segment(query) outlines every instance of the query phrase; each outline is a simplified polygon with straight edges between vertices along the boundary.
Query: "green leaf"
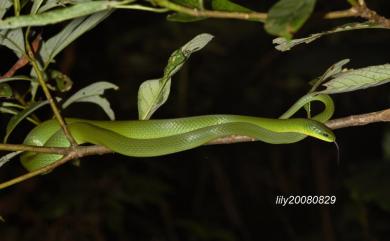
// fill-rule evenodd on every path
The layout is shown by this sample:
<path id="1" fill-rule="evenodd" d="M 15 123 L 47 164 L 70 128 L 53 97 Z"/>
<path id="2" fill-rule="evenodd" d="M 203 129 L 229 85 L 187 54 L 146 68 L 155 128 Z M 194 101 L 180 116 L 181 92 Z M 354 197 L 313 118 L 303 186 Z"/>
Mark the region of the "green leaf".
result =
<path id="1" fill-rule="evenodd" d="M 152 115 L 159 107 L 165 103 L 168 98 L 170 91 L 171 81 L 171 77 L 178 71 L 179 71 L 184 64 L 188 59 L 192 53 L 198 51 L 204 47 L 214 36 L 205 33 L 198 35 L 182 47 L 179 49 L 173 52 L 168 61 L 168 63 L 164 70 L 164 74 L 162 78 L 158 79 L 148 80 L 142 83 L 139 89 L 138 94 L 138 104 L 139 120 L 145 120 L 149 119 Z"/>
<path id="2" fill-rule="evenodd" d="M 13 108 L 6 107 L 2 106 L 0 106 L 0 112 L 2 113 L 15 115 L 19 112 Z"/>
<path id="3" fill-rule="evenodd" d="M 196 8 L 199 9 L 203 9 L 203 1 L 201 0 L 174 0 L 171 2 L 174 2 L 181 5 L 188 7 Z"/>
<path id="4" fill-rule="evenodd" d="M 312 92 L 317 89 L 317 87 L 329 78 L 341 72 L 344 65 L 348 63 L 351 60 L 347 59 L 342 59 L 344 60 L 339 61 L 328 68 L 324 74 L 320 77 L 316 79 L 311 83 L 313 86 L 310 92 Z"/>
<path id="5" fill-rule="evenodd" d="M 269 10 L 267 18 L 265 24 L 265 29 L 268 33 L 279 36 L 282 36 L 288 39 L 292 37 L 292 35 L 300 29 L 309 17 L 313 11 L 316 1 L 317 0 L 280 0 Z"/>
<path id="6" fill-rule="evenodd" d="M 17 125 L 24 119 L 36 110 L 45 105 L 49 103 L 47 100 L 45 101 L 36 102 L 28 106 L 22 111 L 12 117 L 8 123 L 6 129 L 6 134 L 4 138 L 4 143 L 6 143 L 8 139 L 8 138 Z M 60 100 L 58 97 L 57 100 Z"/>
<path id="7" fill-rule="evenodd" d="M 375 28 L 384 29 L 388 29 L 390 28 L 384 26 L 373 23 L 367 22 L 363 23 L 351 23 L 340 26 L 332 30 L 319 33 L 316 33 L 304 38 L 294 39 L 289 40 L 289 39 L 282 37 L 277 38 L 273 40 L 273 43 L 276 44 L 275 48 L 280 51 L 287 51 L 291 49 L 293 47 L 300 44 L 305 43 L 307 44 L 312 42 L 323 36 L 340 32 L 355 30 L 362 29 L 368 29 Z"/>
<path id="8" fill-rule="evenodd" d="M 14 52 L 19 58 L 25 54 L 25 50 L 24 39 L 23 33 L 21 29 L 14 29 L 12 30 L 0 30 L 0 45 L 3 45 L 8 48 L 14 51 Z"/>
<path id="9" fill-rule="evenodd" d="M 0 18 L 1 20 L 7 11 L 12 5 L 12 1 L 10 0 L 0 0 Z"/>
<path id="10" fill-rule="evenodd" d="M 12 152 L 5 155 L 0 158 L 0 168 L 5 164 L 11 160 L 13 158 L 23 152 L 21 151 L 15 151 L 17 152 Z M 1 215 L 0 217 L 0 221 L 3 221 L 5 220 L 2 220 Z"/>
<path id="11" fill-rule="evenodd" d="M 44 1 L 45 0 L 33 0 L 33 5 L 32 5 L 30 13 L 32 14 L 36 14 Z M 48 2 L 59 2 L 61 1 L 56 1 L 48 0 Z"/>
<path id="12" fill-rule="evenodd" d="M 70 3 L 73 1 L 69 0 L 49 0 L 45 1 L 45 4 L 40 7 L 37 12 L 40 13 L 45 12 L 53 8 L 61 6 L 65 6 L 67 2 L 68 3 Z M 34 0 L 37 1 L 42 1 L 40 0 Z"/>
<path id="13" fill-rule="evenodd" d="M 67 108 L 70 104 L 77 102 L 87 102 L 96 104 L 100 106 L 112 121 L 113 120 L 115 119 L 115 115 L 113 111 L 110 106 L 110 103 L 103 97 L 100 96 L 104 94 L 104 91 L 108 89 L 112 89 L 117 90 L 118 88 L 119 87 L 109 82 L 96 82 L 94 83 L 81 89 L 65 101 L 62 106 L 63 109 Z"/>
<path id="14" fill-rule="evenodd" d="M 8 98 L 12 97 L 13 93 L 12 88 L 6 83 L 0 83 L 0 97 L 4 97 Z"/>
<path id="15" fill-rule="evenodd" d="M 80 17 L 93 14 L 101 11 L 110 10 L 123 4 L 130 2 L 130 0 L 121 2 L 113 1 L 91 1 L 78 3 L 72 6 L 54 10 L 34 15 L 25 15 L 10 17 L 0 21 L 0 29 L 8 29 L 24 27 L 31 26 L 41 26 L 58 23 L 64 21 Z"/>
<path id="16" fill-rule="evenodd" d="M 252 10 L 232 2 L 228 0 L 212 0 L 212 9 L 220 11 L 233 12 L 243 12 L 247 13 L 252 12 Z"/>
<path id="17" fill-rule="evenodd" d="M 145 81 L 140 85 L 138 93 L 138 100 L 139 120 L 148 120 L 151 116 L 161 105 L 165 103 L 168 98 L 170 91 L 171 82 L 171 78 L 165 78 L 160 79 L 154 79 Z"/>
<path id="18" fill-rule="evenodd" d="M 167 19 L 168 21 L 179 22 L 191 22 L 200 21 L 208 18 L 206 17 L 198 17 L 189 15 L 182 13 L 175 13 L 167 15 Z M 203 2 L 203 0 L 175 0 L 171 2 L 173 2 L 188 7 L 197 9 L 202 10 L 204 9 Z"/>
<path id="19" fill-rule="evenodd" d="M 358 69 L 354 69 L 345 71 L 332 76 L 332 79 L 322 85 L 326 87 L 326 89 L 317 93 L 333 94 L 338 93 L 349 92 L 353 91 L 372 87 L 385 84 L 390 82 L 390 64 L 385 64 L 381 65 L 367 67 Z"/>
<path id="20" fill-rule="evenodd" d="M 43 62 L 47 65 L 52 62 L 56 55 L 62 51 L 66 47 L 80 36 L 93 28 L 111 14 L 112 11 L 102 11 L 102 12 L 94 14 L 93 15 L 72 20 L 70 23 L 57 34 L 51 38 L 47 42 L 43 42 L 40 53 Z"/>
<path id="21" fill-rule="evenodd" d="M 173 13 L 168 15 L 167 18 L 168 21 L 179 22 L 183 22 L 183 23 L 187 22 L 191 22 L 200 21 L 208 18 L 206 17 L 197 17 L 181 13 Z"/>

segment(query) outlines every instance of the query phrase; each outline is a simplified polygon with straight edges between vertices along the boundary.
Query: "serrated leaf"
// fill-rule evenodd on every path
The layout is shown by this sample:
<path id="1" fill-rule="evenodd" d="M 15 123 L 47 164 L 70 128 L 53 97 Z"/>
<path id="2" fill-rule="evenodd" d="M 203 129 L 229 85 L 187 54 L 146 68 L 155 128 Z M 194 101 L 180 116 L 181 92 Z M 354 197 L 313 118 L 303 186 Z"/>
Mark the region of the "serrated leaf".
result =
<path id="1" fill-rule="evenodd" d="M 112 121 L 113 120 L 115 119 L 115 115 L 110 106 L 110 103 L 104 98 L 100 96 L 103 95 L 105 90 L 112 89 L 117 90 L 118 88 L 119 87 L 109 82 L 97 82 L 81 89 L 65 101 L 62 106 L 65 110 L 70 104 L 77 102 L 87 102 L 96 104 L 100 106 Z"/>
<path id="2" fill-rule="evenodd" d="M 348 70 L 337 74 L 332 77 L 334 78 L 323 84 L 326 88 L 326 89 L 317 93 L 331 94 L 347 92 L 358 90 L 385 84 L 390 82 L 390 64 L 381 65 L 373 66 L 357 69 Z"/>
<path id="3" fill-rule="evenodd" d="M 12 5 L 12 1 L 10 0 L 0 0 L 0 18 L 1 20 L 7 11 Z"/>
<path id="4" fill-rule="evenodd" d="M 251 10 L 228 0 L 212 0 L 212 9 L 220 11 L 235 12 L 244 12 L 248 13 L 253 11 Z"/>
<path id="5" fill-rule="evenodd" d="M 12 117 L 7 124 L 6 130 L 6 134 L 4 138 L 4 143 L 6 143 L 8 139 L 8 138 L 12 132 L 20 122 L 36 110 L 45 105 L 49 103 L 46 99 L 45 101 L 36 102 L 28 106 L 22 111 Z M 61 99 L 57 98 L 57 102 L 58 101 Z"/>
<path id="6" fill-rule="evenodd" d="M 47 42 L 43 42 L 40 53 L 43 62 L 47 65 L 54 59 L 54 57 L 66 47 L 80 36 L 93 28 L 111 14 L 111 11 L 102 11 L 104 12 L 97 13 L 87 17 L 84 17 L 72 20 L 70 23 L 57 34 L 51 38 Z"/>
<path id="7" fill-rule="evenodd" d="M 319 33 L 311 34 L 310 36 L 303 38 L 295 39 L 291 39 L 291 40 L 284 37 L 280 37 L 273 40 L 273 42 L 276 46 L 274 47 L 278 50 L 283 52 L 289 50 L 297 45 L 304 43 L 308 44 L 314 41 L 323 36 L 340 32 L 355 30 L 362 29 L 369 29 L 373 28 L 388 29 L 388 27 L 382 26 L 374 23 L 366 22 L 364 23 L 351 23 L 340 26 L 332 30 Z"/>
<path id="8" fill-rule="evenodd" d="M 183 22 L 183 23 L 187 22 L 191 22 L 200 21 L 208 18 L 206 17 L 197 17 L 181 13 L 173 13 L 168 15 L 167 18 L 168 21 L 179 22 Z"/>
<path id="9" fill-rule="evenodd" d="M 11 30 L 0 30 L 0 45 L 3 45 L 8 48 L 14 51 L 14 52 L 19 58 L 25 54 L 25 49 L 23 32 L 22 29 L 15 29 Z"/>
<path id="10" fill-rule="evenodd" d="M 172 53 L 164 70 L 164 74 L 162 78 L 158 79 L 148 80 L 142 83 L 139 89 L 138 94 L 138 104 L 139 120 L 145 120 L 149 119 L 152 115 L 159 107 L 165 103 L 168 98 L 170 91 L 171 81 L 171 77 L 178 71 L 179 71 L 186 61 L 187 61 L 191 54 L 203 48 L 213 37 L 212 35 L 206 33 L 198 35 L 182 47 Z"/>
<path id="11" fill-rule="evenodd" d="M 120 2 L 114 1 L 90 1 L 86 2 L 82 2 L 71 6 L 44 12 L 40 14 L 26 15 L 16 16 L 10 17 L 0 21 L 0 29 L 8 29 L 24 27 L 31 26 L 42 26 L 50 24 L 53 24 L 68 20 L 93 14 L 99 12 L 112 9 L 130 1 L 124 1 Z"/>
<path id="12" fill-rule="evenodd" d="M 24 151 L 15 151 L 17 152 L 12 152 L 5 155 L 0 158 L 0 168 L 5 164 L 8 162 L 13 158 L 23 152 Z M 0 219 L 2 222 L 3 220 L 1 220 L 1 217 L 0 218 Z"/>
<path id="13" fill-rule="evenodd" d="M 279 36 L 282 36 L 288 39 L 292 37 L 292 35 L 300 29 L 309 17 L 313 11 L 316 1 L 317 0 L 279 0 L 276 4 L 272 6 L 268 13 L 268 16 L 265 23 L 265 29 L 268 33 Z"/>
<path id="14" fill-rule="evenodd" d="M 311 91 L 312 92 L 317 89 L 317 87 L 329 78 L 341 72 L 344 65 L 348 63 L 351 60 L 347 59 L 343 59 L 334 64 L 326 70 L 324 74 L 320 77 L 316 79 L 313 82 L 309 83 L 313 85 Z"/>

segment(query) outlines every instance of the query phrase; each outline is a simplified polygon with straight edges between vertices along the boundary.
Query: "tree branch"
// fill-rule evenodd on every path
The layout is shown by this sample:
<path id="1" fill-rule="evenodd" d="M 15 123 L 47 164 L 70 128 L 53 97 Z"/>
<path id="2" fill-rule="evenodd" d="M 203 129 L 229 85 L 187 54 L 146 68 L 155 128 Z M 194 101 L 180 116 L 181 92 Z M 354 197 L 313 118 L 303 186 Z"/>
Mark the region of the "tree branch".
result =
<path id="1" fill-rule="evenodd" d="M 381 122 L 390 122 L 390 108 L 385 110 L 358 115 L 354 115 L 346 117 L 330 120 L 325 124 L 332 129 L 337 129 L 356 126 L 365 125 L 372 123 Z M 221 144 L 227 144 L 243 142 L 247 142 L 256 141 L 256 139 L 251 137 L 245 136 L 237 136 L 235 135 L 217 139 L 206 144 L 208 145 Z"/>
<path id="2" fill-rule="evenodd" d="M 253 12 L 248 13 L 240 12 L 228 12 L 222 11 L 206 10 L 202 10 L 195 8 L 190 8 L 171 2 L 167 0 L 154 0 L 153 2 L 159 6 L 166 8 L 170 10 L 196 17 L 202 17 L 219 18 L 230 19 L 251 20 L 263 22 L 267 19 L 267 13 Z"/>
<path id="3" fill-rule="evenodd" d="M 364 114 L 348 116 L 349 117 L 340 118 L 328 121 L 326 124 L 329 128 L 333 129 L 337 129 L 356 126 L 366 125 L 371 123 L 380 122 L 390 122 L 390 108 L 385 110 L 374 112 Z"/>
<path id="4" fill-rule="evenodd" d="M 187 7 L 167 0 L 153 0 L 153 3 L 168 10 L 174 11 L 196 17 L 222 18 L 227 19 L 252 20 L 261 22 L 265 22 L 267 18 L 267 13 L 259 12 L 233 12 L 223 11 L 207 10 Z M 333 19 L 353 17 L 361 17 L 382 25 L 386 27 L 390 27 L 390 20 L 378 14 L 374 11 L 368 8 L 363 2 L 351 7 L 351 8 L 344 10 L 334 11 L 326 13 L 323 17 L 326 19 Z M 162 9 L 160 12 L 164 12 Z"/>
<path id="5" fill-rule="evenodd" d="M 64 155 L 64 157 L 53 163 L 40 169 L 28 173 L 0 184 L 0 190 L 38 175 L 50 172 L 57 167 L 62 165 L 69 161 L 86 156 L 107 154 L 113 151 L 103 146 L 96 145 L 88 146 L 79 146 L 72 148 L 46 147 L 41 147 L 25 145 L 5 144 L 0 144 L 0 150 L 17 151 L 28 151 L 60 154 Z M 340 118 L 328 121 L 326 124 L 330 129 L 337 129 L 368 124 L 378 122 L 390 122 L 390 108 L 385 110 Z M 206 145 L 227 144 L 256 141 L 256 139 L 251 137 L 235 135 L 217 139 L 206 144 Z"/>
<path id="6" fill-rule="evenodd" d="M 353 6 L 353 8 L 357 13 L 357 15 L 370 21 L 377 24 L 390 28 L 390 19 L 388 19 L 380 15 L 375 11 L 368 8 L 364 2 L 362 2 L 362 3 L 355 6 Z"/>
<path id="7" fill-rule="evenodd" d="M 79 146 L 71 148 L 65 148 L 70 152 L 63 157 L 59 160 L 44 167 L 12 179 L 8 181 L 4 182 L 0 184 L 0 190 L 26 180 L 38 175 L 47 173 L 51 171 L 57 167 L 62 165 L 72 160 L 86 156 L 94 155 L 98 154 L 100 155 L 113 152 L 108 148 L 101 146 L 95 145 L 93 146 Z M 61 154 L 63 153 L 58 153 Z"/>

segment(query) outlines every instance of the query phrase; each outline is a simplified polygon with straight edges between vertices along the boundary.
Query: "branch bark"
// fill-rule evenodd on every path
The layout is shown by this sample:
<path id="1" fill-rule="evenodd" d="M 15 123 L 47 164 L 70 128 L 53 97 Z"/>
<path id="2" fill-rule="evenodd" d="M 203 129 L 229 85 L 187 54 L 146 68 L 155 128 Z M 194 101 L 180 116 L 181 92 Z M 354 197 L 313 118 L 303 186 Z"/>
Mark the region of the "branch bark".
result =
<path id="1" fill-rule="evenodd" d="M 371 123 L 382 122 L 390 122 L 390 108 L 385 110 L 358 115 L 354 115 L 346 117 L 330 120 L 325 123 L 329 128 L 334 130 L 337 129 L 356 126 L 366 125 Z M 227 144 L 243 142 L 248 142 L 255 141 L 257 139 L 246 136 L 231 136 L 227 137 L 221 138 L 215 140 L 208 143 L 208 145 L 217 144 Z"/>
<path id="2" fill-rule="evenodd" d="M 153 0 L 153 3 L 169 11 L 169 10 L 185 14 L 196 17 L 220 18 L 227 19 L 252 20 L 261 22 L 265 22 L 267 18 L 267 13 L 263 12 L 255 12 L 255 11 L 246 13 L 244 12 L 235 12 L 221 11 L 200 9 L 187 7 L 167 0 Z M 358 4 L 348 9 L 329 12 L 322 16 L 326 19 L 333 19 L 355 17 L 361 17 L 386 27 L 390 27 L 390 20 L 380 15 L 367 7 L 363 0 Z"/>

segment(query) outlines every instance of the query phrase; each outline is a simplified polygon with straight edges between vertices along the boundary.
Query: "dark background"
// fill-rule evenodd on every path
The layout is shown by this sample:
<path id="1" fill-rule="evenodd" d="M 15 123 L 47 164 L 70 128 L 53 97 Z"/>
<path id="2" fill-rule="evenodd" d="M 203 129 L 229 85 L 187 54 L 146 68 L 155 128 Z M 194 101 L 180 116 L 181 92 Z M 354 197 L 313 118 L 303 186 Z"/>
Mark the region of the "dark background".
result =
<path id="1" fill-rule="evenodd" d="M 326 240 L 387 240 L 390 234 L 390 157 L 384 153 L 389 147 L 390 129 L 388 124 L 377 123 L 366 126 L 335 130 L 340 150 L 340 164 L 337 164 L 337 152 L 334 145 L 309 138 L 292 145 L 271 145 L 259 142 L 228 145 L 206 146 L 185 152 L 157 158 L 136 159 L 115 154 L 83 158 L 78 168 L 70 164 L 57 169 L 49 174 L 34 178 L 0 192 L 0 215 L 7 221 L 0 224 L 0 240 L 149 240 L 153 241 L 204 240 Z M 330 65 L 344 58 L 350 58 L 349 69 L 388 63 L 390 35 L 388 30 L 363 30 L 341 33 L 324 37 L 308 45 L 298 46 L 285 53 L 276 51 L 272 43 L 273 36 L 266 34 L 262 24 L 235 20 L 210 20 L 185 24 L 165 21 L 165 14 L 142 13 L 133 11 L 118 11 L 66 49 L 53 66 L 69 75 L 74 82 L 73 89 L 62 97 L 69 96 L 77 90 L 96 81 L 111 81 L 121 88 L 106 94 L 118 119 L 137 119 L 137 89 L 144 80 L 160 77 L 170 54 L 198 34 L 206 32 L 216 36 L 202 51 L 193 54 L 182 70 L 173 78 L 171 94 L 166 104 L 157 111 L 153 118 L 162 118 L 221 113 L 241 114 L 276 118 L 309 89 L 308 82 L 323 73 Z M 336 112 L 334 118 L 380 110 L 390 107 L 389 85 L 354 92 L 335 95 Z M 348 8 L 347 4 L 340 1 L 320 1 L 316 8 L 316 13 L 295 37 L 301 37 L 359 19 L 324 20 L 317 14 Z M 275 205 L 277 195 L 335 195 L 337 200 L 335 205 Z M 107 118 L 99 107 L 88 104 L 77 104 L 64 111 L 65 116 L 101 119 Z M 0 169 L 1 180 L 6 180 L 24 173 L 19 162 L 15 161 Z M 369 1 L 368 6 L 389 17 L 390 3 L 383 1 Z M 1 71 L 6 71 L 16 59 L 6 49 L 1 49 Z M 19 144 L 32 126 L 26 122 L 10 140 Z M 266 11 L 272 3 L 245 1 L 245 5 L 259 11 Z M 43 37 L 47 38 L 62 26 L 44 28 Z M 47 109 L 37 113 L 42 119 L 51 117 Z M 1 125 L 5 128 L 8 119 L 2 116 Z"/>

